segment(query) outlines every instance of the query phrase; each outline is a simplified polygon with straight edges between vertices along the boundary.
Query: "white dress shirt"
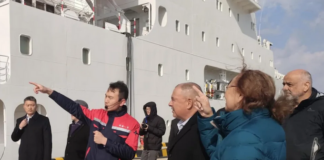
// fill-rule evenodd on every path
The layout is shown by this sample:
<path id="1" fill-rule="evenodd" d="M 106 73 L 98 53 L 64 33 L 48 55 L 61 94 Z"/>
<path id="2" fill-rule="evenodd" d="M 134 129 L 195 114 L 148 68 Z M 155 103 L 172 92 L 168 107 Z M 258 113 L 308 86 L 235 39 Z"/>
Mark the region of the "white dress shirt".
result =
<path id="1" fill-rule="evenodd" d="M 178 132 L 179 134 L 180 130 L 184 127 L 182 126 L 186 126 L 184 125 L 189 121 L 191 117 L 189 118 L 188 119 L 184 121 L 180 120 L 177 124 L 179 132 Z"/>

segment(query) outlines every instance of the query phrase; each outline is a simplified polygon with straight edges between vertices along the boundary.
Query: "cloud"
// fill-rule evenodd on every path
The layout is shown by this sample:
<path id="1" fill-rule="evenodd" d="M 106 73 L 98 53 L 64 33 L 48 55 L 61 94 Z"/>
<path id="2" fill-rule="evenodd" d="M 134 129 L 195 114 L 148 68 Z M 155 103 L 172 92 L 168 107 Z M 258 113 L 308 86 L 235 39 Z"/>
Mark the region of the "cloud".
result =
<path id="1" fill-rule="evenodd" d="M 279 35 L 282 31 L 282 29 L 278 26 L 274 27 L 276 28 L 265 28 L 260 31 L 260 34 L 271 35 Z"/>
<path id="2" fill-rule="evenodd" d="M 324 11 L 321 11 L 315 19 L 315 20 L 310 23 L 310 27 L 314 28 L 317 27 L 324 27 Z"/>
<path id="3" fill-rule="evenodd" d="M 294 11 L 301 9 L 299 8 L 304 6 L 299 4 L 305 3 L 305 1 L 299 0 L 260 0 L 259 3 L 263 8 L 264 9 L 274 9 L 278 7 L 280 7 L 284 10 L 285 10 L 287 14 L 292 15 L 296 12 Z"/>
<path id="4" fill-rule="evenodd" d="M 307 46 L 303 45 L 300 41 L 298 36 L 292 36 L 287 42 L 285 48 L 281 49 L 274 49 L 275 63 L 276 68 L 282 73 L 285 74 L 290 71 L 292 70 L 299 69 L 304 69 L 308 71 L 312 74 L 313 78 L 314 86 L 316 87 L 320 87 L 317 89 L 324 91 L 324 85 L 321 83 L 324 81 L 323 66 L 322 62 L 324 58 L 324 50 L 320 51 L 318 51 L 310 52 Z"/>

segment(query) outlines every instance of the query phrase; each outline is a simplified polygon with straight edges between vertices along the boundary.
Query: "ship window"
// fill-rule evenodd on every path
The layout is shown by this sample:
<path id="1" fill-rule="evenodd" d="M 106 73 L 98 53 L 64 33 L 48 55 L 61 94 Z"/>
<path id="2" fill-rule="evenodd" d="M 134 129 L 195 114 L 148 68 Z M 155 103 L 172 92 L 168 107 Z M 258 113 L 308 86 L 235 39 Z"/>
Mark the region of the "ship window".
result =
<path id="1" fill-rule="evenodd" d="M 24 0 L 24 3 L 25 5 L 33 7 L 33 1 L 31 0 Z"/>
<path id="2" fill-rule="evenodd" d="M 254 30 L 255 30 L 255 23 L 251 22 L 251 29 Z"/>
<path id="3" fill-rule="evenodd" d="M 45 4 L 41 2 L 37 1 L 36 2 L 36 8 L 43 10 L 45 10 Z"/>
<path id="4" fill-rule="evenodd" d="M 189 25 L 187 23 L 185 26 L 185 31 L 186 35 L 189 35 Z"/>
<path id="5" fill-rule="evenodd" d="M 91 57 L 90 50 L 86 48 L 83 48 L 82 51 L 82 56 L 83 64 L 90 65 L 91 61 Z"/>
<path id="6" fill-rule="evenodd" d="M 219 47 L 219 38 L 217 36 L 216 41 L 216 46 Z"/>
<path id="7" fill-rule="evenodd" d="M 232 47 L 231 48 L 233 53 L 235 51 L 234 46 L 234 44 L 232 44 Z"/>
<path id="8" fill-rule="evenodd" d="M 159 8 L 159 22 L 162 27 L 165 27 L 167 23 L 167 12 L 165 8 L 161 6 Z"/>
<path id="9" fill-rule="evenodd" d="M 251 52 L 251 59 L 253 59 L 253 52 Z"/>
<path id="10" fill-rule="evenodd" d="M 261 55 L 259 55 L 259 61 L 261 64 Z"/>
<path id="11" fill-rule="evenodd" d="M 5 112 L 5 108 L 4 104 L 0 99 L 0 142 L 1 146 L 4 146 L 4 137 L 5 139 L 4 134 L 5 118 L 4 114 Z"/>
<path id="12" fill-rule="evenodd" d="M 47 4 L 46 5 L 46 11 L 52 13 L 54 13 L 54 6 Z"/>
<path id="13" fill-rule="evenodd" d="M 185 77 L 188 82 L 189 79 L 189 70 L 186 70 L 185 73 Z"/>
<path id="14" fill-rule="evenodd" d="M 245 52 L 243 47 L 242 50 L 242 54 L 244 57 L 245 53 L 244 55 Z"/>
<path id="15" fill-rule="evenodd" d="M 216 9 L 219 10 L 219 0 L 216 0 Z"/>
<path id="16" fill-rule="evenodd" d="M 176 31 L 179 32 L 180 32 L 180 23 L 177 19 L 176 24 Z"/>
<path id="17" fill-rule="evenodd" d="M 232 12 L 230 7 L 229 10 L 229 16 L 232 17 Z"/>
<path id="18" fill-rule="evenodd" d="M 221 3 L 220 1 L 219 7 L 220 11 L 223 11 L 222 1 Z"/>
<path id="19" fill-rule="evenodd" d="M 202 32 L 202 41 L 205 42 L 206 38 L 205 32 Z"/>
<path id="20" fill-rule="evenodd" d="M 31 55 L 32 53 L 32 41 L 30 36 L 24 35 L 20 35 L 20 52 L 25 55 Z"/>
<path id="21" fill-rule="evenodd" d="M 162 64 L 158 64 L 158 74 L 159 76 L 163 76 L 163 65 Z"/>

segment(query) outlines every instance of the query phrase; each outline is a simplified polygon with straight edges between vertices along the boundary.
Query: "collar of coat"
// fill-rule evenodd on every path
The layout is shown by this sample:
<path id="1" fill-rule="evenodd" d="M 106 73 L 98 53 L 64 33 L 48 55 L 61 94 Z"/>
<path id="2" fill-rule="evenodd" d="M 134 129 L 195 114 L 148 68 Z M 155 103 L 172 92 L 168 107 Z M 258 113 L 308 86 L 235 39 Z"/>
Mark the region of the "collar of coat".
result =
<path id="1" fill-rule="evenodd" d="M 235 111 L 229 112 L 228 113 L 221 116 L 216 117 L 213 121 L 214 121 L 214 123 L 220 131 L 220 132 L 223 136 L 227 136 L 230 132 L 246 123 L 252 119 L 258 117 L 270 117 L 270 113 L 268 109 L 264 108 L 256 108 L 258 109 L 254 109 L 249 113 L 244 112 L 242 109 L 240 109 Z"/>

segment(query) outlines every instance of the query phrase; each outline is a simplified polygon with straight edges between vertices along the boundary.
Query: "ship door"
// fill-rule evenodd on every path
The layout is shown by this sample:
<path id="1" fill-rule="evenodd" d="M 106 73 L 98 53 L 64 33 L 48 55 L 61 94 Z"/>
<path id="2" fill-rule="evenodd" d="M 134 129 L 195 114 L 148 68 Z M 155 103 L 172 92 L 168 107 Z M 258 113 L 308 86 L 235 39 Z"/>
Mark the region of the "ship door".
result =
<path id="1" fill-rule="evenodd" d="M 0 154 L 3 153 L 5 145 L 5 127 L 6 129 L 5 125 L 6 127 L 5 122 L 5 109 L 4 111 L 5 107 L 4 104 L 2 100 L 0 100 Z"/>

